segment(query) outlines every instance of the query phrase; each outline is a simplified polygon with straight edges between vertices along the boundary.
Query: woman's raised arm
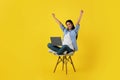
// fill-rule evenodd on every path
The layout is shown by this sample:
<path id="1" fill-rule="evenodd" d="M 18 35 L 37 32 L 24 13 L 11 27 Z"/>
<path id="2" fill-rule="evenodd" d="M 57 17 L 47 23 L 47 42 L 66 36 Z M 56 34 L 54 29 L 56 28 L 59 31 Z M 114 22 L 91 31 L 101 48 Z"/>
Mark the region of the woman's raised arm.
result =
<path id="1" fill-rule="evenodd" d="M 61 25 L 62 24 L 56 17 L 54 13 L 52 13 L 53 18 L 54 18 L 57 23 L 57 24 Z"/>
<path id="2" fill-rule="evenodd" d="M 79 32 L 78 31 L 80 28 L 80 24 L 79 24 L 81 20 L 83 14 L 83 10 L 81 10 L 80 13 L 80 15 L 76 24 L 75 31 L 75 32 Z"/>
<path id="3" fill-rule="evenodd" d="M 76 24 L 77 25 L 79 25 L 80 22 L 83 14 L 83 10 L 81 10 L 80 13 L 80 15 Z"/>
<path id="4" fill-rule="evenodd" d="M 52 13 L 53 18 L 54 18 L 57 23 L 58 25 L 59 23 L 60 28 L 64 31 L 66 29 L 62 23 L 57 19 L 54 13 Z"/>

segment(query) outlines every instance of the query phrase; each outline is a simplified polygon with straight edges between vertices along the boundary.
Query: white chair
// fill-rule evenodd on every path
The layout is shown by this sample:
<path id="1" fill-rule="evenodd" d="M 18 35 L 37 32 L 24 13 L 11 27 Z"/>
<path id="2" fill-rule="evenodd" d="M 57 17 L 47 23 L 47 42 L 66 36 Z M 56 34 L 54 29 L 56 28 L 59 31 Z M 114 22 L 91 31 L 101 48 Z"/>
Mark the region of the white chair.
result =
<path id="1" fill-rule="evenodd" d="M 57 52 L 50 50 L 49 51 L 49 52 L 54 54 L 54 55 L 58 56 L 58 59 L 54 69 L 54 74 L 56 70 L 56 69 L 58 65 L 58 64 L 62 62 L 62 70 L 64 70 L 64 64 L 66 68 L 66 75 L 67 73 L 67 63 L 70 62 L 74 70 L 75 73 L 76 71 L 71 57 L 74 53 L 74 52 L 67 53 L 67 51 L 64 52 L 63 55 L 58 55 Z"/>

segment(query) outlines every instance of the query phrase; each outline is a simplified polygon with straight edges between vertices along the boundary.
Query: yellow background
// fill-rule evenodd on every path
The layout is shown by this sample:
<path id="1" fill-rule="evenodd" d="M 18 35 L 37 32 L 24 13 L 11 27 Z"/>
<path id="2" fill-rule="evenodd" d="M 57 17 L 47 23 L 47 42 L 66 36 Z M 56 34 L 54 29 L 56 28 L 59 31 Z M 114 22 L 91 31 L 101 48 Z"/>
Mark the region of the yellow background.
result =
<path id="1" fill-rule="evenodd" d="M 120 50 L 119 52 L 120 44 L 119 40 L 120 35 L 119 26 L 120 28 L 119 22 L 120 24 L 119 0 L 0 0 L 0 80 L 120 80 L 119 76 L 120 68 L 119 70 L 120 64 Z M 81 28 L 80 28 L 78 40 L 77 39 L 79 49 L 73 57 L 74 64 L 76 68 L 77 72 L 73 72 L 73 70 L 70 64 L 68 64 L 68 75 L 65 75 L 65 71 L 61 71 L 61 64 L 57 69 L 55 74 L 53 74 L 53 70 L 57 59 L 57 57 L 48 53 L 47 43 L 50 42 L 49 36 L 60 36 L 64 35 L 59 27 L 55 22 L 51 15 L 53 11 L 63 24 L 64 24 L 67 19 L 72 19 L 74 23 L 77 21 L 81 8 L 85 11 L 81 23 Z"/>

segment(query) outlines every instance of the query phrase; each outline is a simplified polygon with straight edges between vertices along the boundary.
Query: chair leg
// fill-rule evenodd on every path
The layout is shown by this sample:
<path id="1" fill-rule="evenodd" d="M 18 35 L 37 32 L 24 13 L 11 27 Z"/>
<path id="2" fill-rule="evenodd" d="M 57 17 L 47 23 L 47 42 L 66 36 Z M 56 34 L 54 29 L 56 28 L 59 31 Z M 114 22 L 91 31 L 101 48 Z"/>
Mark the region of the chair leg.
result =
<path id="1" fill-rule="evenodd" d="M 55 72 L 58 65 L 59 61 L 61 57 L 59 56 L 55 67 L 54 69 L 54 73 Z"/>
<path id="2" fill-rule="evenodd" d="M 67 56 L 64 56 L 61 58 L 61 56 L 59 56 L 56 65 L 55 64 L 54 73 L 56 71 L 56 69 L 59 63 L 62 62 L 62 70 L 64 70 L 64 67 L 66 68 L 66 74 L 67 74 L 67 62 L 70 62 L 71 63 L 75 73 L 76 71 L 71 56 L 68 57 Z M 70 60 L 70 61 L 69 60 Z M 64 66 L 65 65 L 65 66 Z"/>
<path id="3" fill-rule="evenodd" d="M 66 75 L 67 73 L 67 57 L 65 55 L 65 61 L 66 71 Z"/>
<path id="4" fill-rule="evenodd" d="M 62 70 L 64 70 L 64 55 L 62 61 L 63 62 L 62 65 Z"/>
<path id="5" fill-rule="evenodd" d="M 74 72 L 76 72 L 73 62 L 71 56 L 69 56 L 69 58 L 71 62 L 72 66 L 74 70 Z"/>

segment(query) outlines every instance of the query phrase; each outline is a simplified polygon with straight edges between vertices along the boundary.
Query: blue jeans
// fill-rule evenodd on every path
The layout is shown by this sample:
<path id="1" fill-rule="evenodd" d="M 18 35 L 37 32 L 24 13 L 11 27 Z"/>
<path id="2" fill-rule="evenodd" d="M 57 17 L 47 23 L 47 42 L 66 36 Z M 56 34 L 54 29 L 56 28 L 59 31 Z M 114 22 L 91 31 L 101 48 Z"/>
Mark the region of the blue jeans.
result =
<path id="1" fill-rule="evenodd" d="M 57 52 L 58 55 L 61 55 L 65 52 L 63 51 L 67 51 L 67 53 L 74 51 L 71 49 L 66 45 L 62 45 L 62 47 L 55 46 L 50 43 L 48 43 L 48 48 L 49 48 L 54 51 Z"/>

